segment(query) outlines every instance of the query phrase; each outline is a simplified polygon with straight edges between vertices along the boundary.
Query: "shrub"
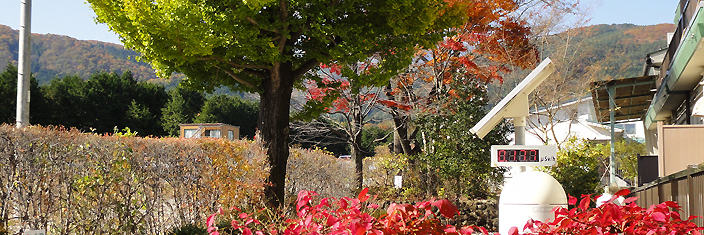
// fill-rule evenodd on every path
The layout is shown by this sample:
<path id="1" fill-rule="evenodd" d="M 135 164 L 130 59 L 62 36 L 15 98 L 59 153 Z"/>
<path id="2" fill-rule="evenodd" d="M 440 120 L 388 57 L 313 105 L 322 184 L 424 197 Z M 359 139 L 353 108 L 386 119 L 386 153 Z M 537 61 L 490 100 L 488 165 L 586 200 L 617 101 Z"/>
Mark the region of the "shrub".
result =
<path id="1" fill-rule="evenodd" d="M 678 211 L 680 207 L 675 202 L 669 201 L 644 209 L 635 204 L 636 197 L 629 198 L 624 201 L 625 207 L 611 203 L 620 196 L 627 196 L 630 192 L 624 189 L 614 194 L 608 202 L 597 208 L 588 208 L 592 201 L 590 195 L 584 195 L 577 206 L 578 199 L 570 196 L 569 204 L 575 206 L 570 210 L 560 207 L 554 211 L 555 220 L 550 222 L 529 221 L 524 228 L 535 234 L 641 234 L 645 235 L 664 234 L 689 234 L 700 235 L 699 231 L 704 229 L 691 222 L 697 216 L 691 216 L 686 220 L 682 220 Z M 511 230 L 510 235 L 518 234 L 518 230 L 514 226 Z"/>
<path id="2" fill-rule="evenodd" d="M 242 213 L 238 208 L 232 208 L 228 214 L 223 209 L 209 216 L 206 222 L 210 235 L 231 234 L 325 234 L 462 234 L 472 234 L 477 228 L 485 234 L 488 234 L 485 229 L 472 226 L 467 226 L 460 228 L 450 225 L 441 224 L 440 217 L 451 218 L 458 213 L 458 209 L 447 200 L 430 200 L 413 205 L 407 204 L 391 204 L 383 215 L 377 217 L 373 216 L 369 212 L 378 209 L 378 205 L 366 202 L 371 197 L 367 195 L 368 189 L 364 189 L 355 199 L 345 197 L 340 199 L 328 198 L 321 199 L 319 203 L 314 203 L 313 198 L 318 194 L 311 191 L 299 191 L 296 206 L 296 216 L 279 224 L 263 224 L 258 218 L 257 214 Z M 226 220 L 231 222 L 225 230 L 216 226 L 217 216 L 226 216 Z"/>
<path id="3" fill-rule="evenodd" d="M 167 138 L 163 139 L 85 134 L 78 131 L 59 128 L 33 126 L 20 130 L 3 124 L 0 128 L 0 201 L 0 227 L 12 234 L 28 228 L 43 229 L 52 234 L 161 234 L 181 225 L 204 221 L 204 216 L 225 203 L 242 207 L 252 206 L 259 198 L 265 176 L 264 151 L 257 143 L 246 141 L 230 141 L 215 139 L 187 139 Z"/>
<path id="4" fill-rule="evenodd" d="M 602 164 L 603 156 L 599 146 L 593 144 L 586 141 L 574 138 L 570 138 L 565 142 L 563 147 L 557 154 L 557 162 L 556 166 L 547 167 L 543 167 L 543 171 L 547 172 L 557 180 L 564 188 L 566 194 L 573 195 L 600 194 L 603 190 L 601 187 L 599 168 Z"/>
<path id="5" fill-rule="evenodd" d="M 206 229 L 194 224 L 187 224 L 183 226 L 178 228 L 173 229 L 171 232 L 167 233 L 169 235 L 204 235 L 208 234 Z"/>
<path id="6" fill-rule="evenodd" d="M 272 215 L 268 215 L 266 220 L 261 220 L 264 210 L 248 214 L 237 208 L 226 211 L 221 209 L 207 218 L 206 223 L 210 235 L 231 234 L 257 235 L 270 234 L 398 234 L 472 234 L 476 232 L 488 234 L 487 230 L 481 227 L 473 226 L 456 227 L 452 225 L 446 225 L 442 221 L 460 214 L 457 209 L 449 200 L 431 200 L 414 204 L 390 204 L 384 213 L 378 213 L 379 206 L 369 202 L 366 188 L 354 199 L 345 197 L 341 199 L 329 198 L 320 199 L 319 203 L 314 203 L 315 192 L 307 191 L 299 192 L 296 204 L 296 214 L 292 218 L 281 215 L 277 221 L 268 220 Z M 629 190 L 621 190 L 602 206 L 595 208 L 588 208 L 592 201 L 590 195 L 585 195 L 577 206 L 577 199 L 571 196 L 568 203 L 575 207 L 569 210 L 559 207 L 554 211 L 556 220 L 550 222 L 528 221 L 524 228 L 527 234 L 641 234 L 645 235 L 668 234 L 690 234 L 699 235 L 703 227 L 698 227 L 691 221 L 695 216 L 683 221 L 678 212 L 679 206 L 671 201 L 656 205 L 646 209 L 637 206 L 634 202 L 637 198 L 629 198 L 624 201 L 625 206 L 620 206 L 613 203 L 616 198 L 627 195 Z M 509 235 L 517 235 L 519 230 L 515 226 L 509 230 Z M 218 217 L 222 217 L 221 223 L 217 223 Z"/>
<path id="7" fill-rule="evenodd" d="M 380 196 L 380 200 L 391 201 L 419 200 L 416 195 L 423 195 L 424 193 L 416 187 L 410 186 L 419 184 L 411 182 L 418 177 L 412 177 L 413 172 L 409 172 L 409 160 L 405 154 L 398 154 L 392 153 L 387 146 L 378 146 L 375 150 L 375 156 L 363 159 L 364 163 L 364 185 L 369 188 L 372 193 Z M 394 187 L 394 177 L 397 175 L 402 175 L 404 180 L 403 184 L 403 188 L 399 189 Z"/>
<path id="8" fill-rule="evenodd" d="M 206 216 L 217 208 L 234 206 L 244 209 L 259 208 L 263 206 L 261 198 L 266 175 L 266 158 L 264 148 L 258 142 L 239 140 L 232 141 L 220 139 L 143 138 L 134 136 L 131 130 L 112 135 L 100 135 L 61 128 L 33 126 L 20 130 L 8 125 L 0 125 L 0 233 L 14 234 L 26 228 L 43 229 L 52 234 L 163 234 L 187 224 L 203 225 Z M 353 170 L 349 162 L 339 160 L 322 151 L 293 149 L 287 179 L 290 192 L 302 190 L 320 190 L 322 195 L 338 197 L 352 195 L 351 184 Z"/>
<path id="9" fill-rule="evenodd" d="M 288 161 L 286 185 L 286 192 L 294 198 L 297 192 L 304 190 L 309 191 L 315 191 L 324 197 L 338 197 L 351 196 L 355 187 L 354 182 L 354 162 L 346 160 L 339 159 L 323 150 L 315 149 L 303 149 L 295 148 L 291 150 L 291 155 Z"/>

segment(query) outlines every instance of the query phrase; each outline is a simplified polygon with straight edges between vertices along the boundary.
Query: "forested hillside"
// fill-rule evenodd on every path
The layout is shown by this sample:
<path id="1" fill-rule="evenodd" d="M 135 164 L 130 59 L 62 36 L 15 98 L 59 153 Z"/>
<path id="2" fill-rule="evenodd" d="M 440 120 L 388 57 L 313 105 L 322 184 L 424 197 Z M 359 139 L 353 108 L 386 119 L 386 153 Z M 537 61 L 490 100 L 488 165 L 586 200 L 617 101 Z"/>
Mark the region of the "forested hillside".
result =
<path id="1" fill-rule="evenodd" d="M 674 32 L 676 26 L 672 24 L 663 24 L 647 26 L 640 26 L 628 24 L 596 25 L 571 30 L 542 39 L 538 42 L 542 58 L 549 57 L 559 66 L 558 71 L 545 83 L 554 86 L 561 86 L 572 87 L 577 90 L 568 91 L 561 88 L 555 89 L 570 93 L 572 97 L 564 97 L 554 100 L 558 103 L 579 96 L 589 95 L 585 85 L 592 81 L 641 76 L 646 54 L 653 52 L 666 47 L 667 33 Z M 495 82 L 489 85 L 490 104 L 496 103 L 513 89 L 532 69 L 528 69 L 506 76 L 503 83 Z"/>
<path id="2" fill-rule="evenodd" d="M 663 24 L 648 26 L 640 26 L 629 24 L 621 24 L 619 25 L 597 25 L 584 28 L 575 41 L 580 42 L 582 46 L 581 53 L 576 57 L 579 64 L 585 67 L 600 68 L 600 72 L 595 74 L 603 79 L 609 79 L 627 77 L 641 76 L 646 54 L 667 47 L 667 33 L 674 32 L 675 24 Z"/>
<path id="3" fill-rule="evenodd" d="M 586 73 L 591 70 L 593 76 L 597 76 L 603 79 L 637 76 L 642 68 L 643 59 L 647 53 L 666 47 L 666 33 L 674 31 L 675 26 L 671 24 L 663 24 L 648 26 L 638 26 L 630 24 L 619 25 L 595 25 L 579 29 L 579 34 L 569 42 L 574 44 L 575 61 L 577 73 Z M 120 73 L 129 70 L 138 81 L 165 82 L 154 75 L 153 69 L 146 63 L 138 62 L 134 59 L 138 54 L 120 45 L 95 41 L 83 41 L 66 36 L 47 34 L 32 34 L 32 71 L 40 84 L 45 84 L 53 78 L 69 75 L 76 75 L 84 79 L 88 79 L 92 73 L 103 71 Z M 16 65 L 18 45 L 18 31 L 0 24 L 0 71 L 4 70 L 8 62 Z M 544 48 L 543 54 L 549 56 L 556 52 L 549 48 Z M 509 79 L 507 84 L 518 83 Z M 172 83 L 178 80 L 167 82 Z"/>
<path id="4" fill-rule="evenodd" d="M 75 75 L 87 80 L 95 72 L 112 72 L 121 73 L 125 71 L 131 71 L 135 78 L 140 81 L 146 81 L 158 79 L 150 65 L 142 62 L 136 62 L 135 57 L 139 55 L 133 51 L 124 49 L 121 45 L 96 41 L 89 41 L 79 40 L 67 36 L 48 34 L 32 34 L 31 43 L 32 72 L 40 84 L 44 84 L 55 78 L 61 78 L 68 75 Z M 4 71 L 8 62 L 17 65 L 18 51 L 18 31 L 4 25 L 0 25 L 0 71 Z"/>

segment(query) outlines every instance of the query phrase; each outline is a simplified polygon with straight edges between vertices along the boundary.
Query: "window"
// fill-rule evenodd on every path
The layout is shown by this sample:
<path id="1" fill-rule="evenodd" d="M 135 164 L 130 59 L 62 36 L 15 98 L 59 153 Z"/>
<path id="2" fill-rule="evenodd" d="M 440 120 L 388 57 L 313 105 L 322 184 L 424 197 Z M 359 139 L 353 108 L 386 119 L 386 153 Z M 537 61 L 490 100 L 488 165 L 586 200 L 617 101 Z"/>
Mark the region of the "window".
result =
<path id="1" fill-rule="evenodd" d="M 230 140 L 234 140 L 234 131 L 230 130 L 228 132 L 228 137 Z"/>
<path id="2" fill-rule="evenodd" d="M 196 131 L 196 129 L 184 129 L 184 137 L 187 138 L 193 138 Z"/>
<path id="3" fill-rule="evenodd" d="M 220 138 L 221 134 L 220 130 L 205 130 L 204 135 L 205 137 Z"/>

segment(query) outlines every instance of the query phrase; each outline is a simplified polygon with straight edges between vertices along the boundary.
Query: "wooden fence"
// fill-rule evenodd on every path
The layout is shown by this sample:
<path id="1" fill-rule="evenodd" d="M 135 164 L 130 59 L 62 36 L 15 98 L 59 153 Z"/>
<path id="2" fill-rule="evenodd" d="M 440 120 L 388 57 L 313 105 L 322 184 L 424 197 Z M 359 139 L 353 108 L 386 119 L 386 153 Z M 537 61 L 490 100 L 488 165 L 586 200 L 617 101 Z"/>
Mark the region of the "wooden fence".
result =
<path id="1" fill-rule="evenodd" d="M 667 201 L 675 201 L 681 206 L 681 210 L 680 214 L 682 219 L 688 219 L 690 215 L 699 216 L 704 216 L 704 167 L 698 166 L 692 166 L 684 170 L 656 180 L 643 186 L 636 188 L 632 191 L 630 196 L 636 196 L 640 198 L 635 202 L 641 207 L 647 208 L 654 204 L 658 204 Z M 700 217 L 693 220 L 698 226 L 704 226 L 704 218 Z"/>

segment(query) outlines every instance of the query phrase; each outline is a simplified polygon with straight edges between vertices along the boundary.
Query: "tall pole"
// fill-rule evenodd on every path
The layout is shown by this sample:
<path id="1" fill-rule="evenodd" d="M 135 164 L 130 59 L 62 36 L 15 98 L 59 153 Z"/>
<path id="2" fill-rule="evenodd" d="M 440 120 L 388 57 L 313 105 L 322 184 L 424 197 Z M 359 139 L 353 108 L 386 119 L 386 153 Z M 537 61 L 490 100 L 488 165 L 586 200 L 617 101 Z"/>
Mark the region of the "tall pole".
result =
<path id="1" fill-rule="evenodd" d="M 18 77 L 17 89 L 16 116 L 16 128 L 23 128 L 29 125 L 29 110 L 30 94 L 29 90 L 30 82 L 31 65 L 30 48 L 31 26 L 31 0 L 22 0 L 21 11 L 21 17 L 19 39 Z"/>
<path id="2" fill-rule="evenodd" d="M 515 145 L 525 145 L 525 133 L 526 119 L 525 115 L 520 117 L 514 117 L 513 120 L 515 132 Z M 525 172 L 526 170 L 526 166 L 519 166 L 519 172 Z"/>
<path id="3" fill-rule="evenodd" d="M 614 98 L 615 94 L 615 86 L 608 86 L 609 101 L 610 123 L 611 145 L 610 144 L 609 170 L 610 174 L 609 175 L 609 182 L 610 186 L 616 185 L 615 168 L 615 102 Z"/>

